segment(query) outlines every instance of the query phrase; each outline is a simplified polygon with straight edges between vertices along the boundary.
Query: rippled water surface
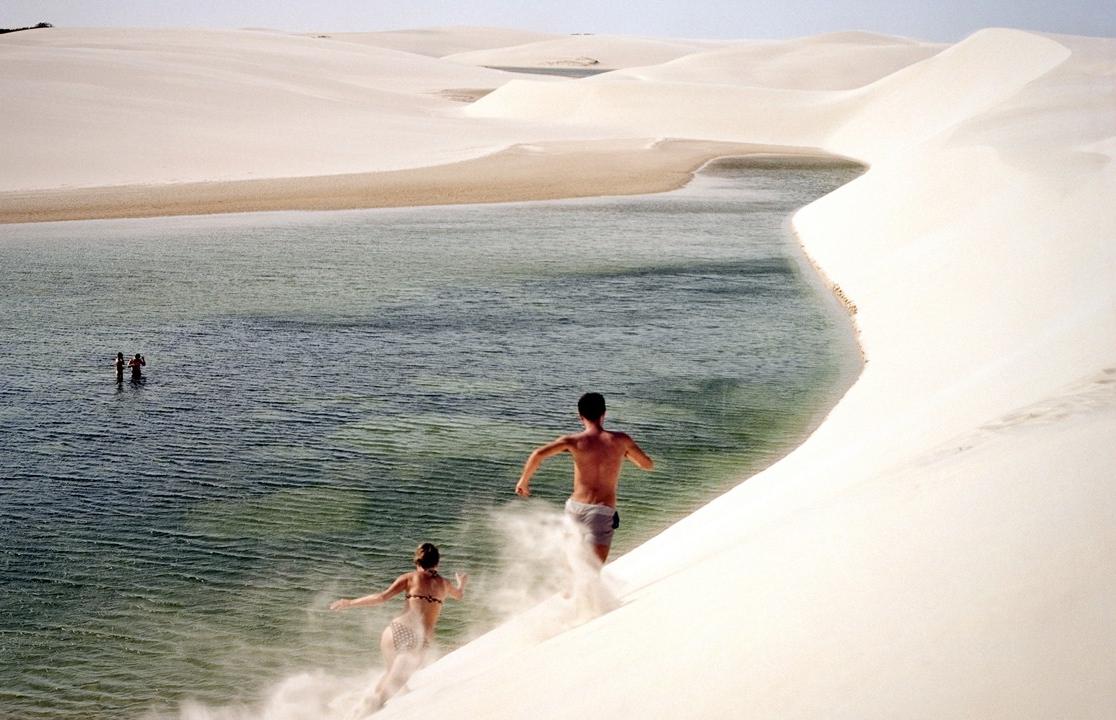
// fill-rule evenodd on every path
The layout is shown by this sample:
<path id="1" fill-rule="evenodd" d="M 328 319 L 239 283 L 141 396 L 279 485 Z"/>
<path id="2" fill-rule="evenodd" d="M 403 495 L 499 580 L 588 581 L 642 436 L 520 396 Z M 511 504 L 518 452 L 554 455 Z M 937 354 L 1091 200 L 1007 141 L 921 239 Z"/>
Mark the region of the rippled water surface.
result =
<path id="1" fill-rule="evenodd" d="M 574 406 L 580 392 L 597 389 L 609 397 L 609 424 L 631 432 L 659 463 L 655 473 L 625 472 L 620 501 L 624 520 L 614 552 L 624 552 L 779 455 L 801 438 L 850 382 L 858 361 L 847 321 L 802 260 L 786 224 L 791 211 L 854 177 L 855 168 L 773 168 L 713 169 L 683 191 L 658 196 L 525 204 L 307 214 L 303 213 L 0 226 L 0 717 L 122 719 L 174 708 L 186 698 L 217 704 L 249 702 L 278 677 L 298 669 L 344 667 L 378 652 L 372 635 L 322 610 L 330 597 L 374 591 L 403 571 L 416 542 L 439 542 L 449 565 L 483 577 L 493 564 L 489 512 L 510 502 L 519 468 L 532 446 L 578 428 Z M 537 495 L 557 505 L 569 491 L 569 461 L 550 460 L 534 481 Z M 445 646 L 485 619 L 467 603 L 447 608 L 439 633 Z M 147 356 L 146 382 L 115 384 L 111 365 L 116 351 Z"/>

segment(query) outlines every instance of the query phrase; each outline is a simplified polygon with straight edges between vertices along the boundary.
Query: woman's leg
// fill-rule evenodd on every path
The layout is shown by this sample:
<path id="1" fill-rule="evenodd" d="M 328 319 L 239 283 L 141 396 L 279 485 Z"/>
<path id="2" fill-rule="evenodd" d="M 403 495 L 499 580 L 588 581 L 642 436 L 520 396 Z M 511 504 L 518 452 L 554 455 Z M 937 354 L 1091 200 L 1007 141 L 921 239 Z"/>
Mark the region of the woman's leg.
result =
<path id="1" fill-rule="evenodd" d="M 384 703 L 402 689 L 421 664 L 423 654 L 421 650 L 409 650 L 399 652 L 385 674 L 378 689 L 381 698 Z"/>
<path id="2" fill-rule="evenodd" d="M 387 697 L 384 693 L 385 682 L 395 661 L 396 655 L 390 623 L 382 633 L 380 642 L 382 657 L 385 664 L 385 671 L 373 692 L 361 698 L 354 708 L 349 716 L 349 720 L 359 720 L 381 709 Z"/>
<path id="3" fill-rule="evenodd" d="M 384 630 L 381 636 L 381 651 L 385 669 L 384 673 L 377 685 L 376 690 L 380 706 L 389 697 L 384 692 L 387 681 L 397 660 L 397 656 L 392 625 L 390 623 Z"/>

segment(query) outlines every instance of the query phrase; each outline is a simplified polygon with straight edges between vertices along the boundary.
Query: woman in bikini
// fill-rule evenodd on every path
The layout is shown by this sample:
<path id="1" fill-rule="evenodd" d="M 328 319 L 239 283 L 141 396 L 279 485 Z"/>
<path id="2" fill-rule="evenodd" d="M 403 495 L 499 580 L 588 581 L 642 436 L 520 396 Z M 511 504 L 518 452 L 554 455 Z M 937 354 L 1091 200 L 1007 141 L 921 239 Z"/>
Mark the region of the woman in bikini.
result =
<path id="1" fill-rule="evenodd" d="M 415 571 L 401 575 L 384 591 L 356 599 L 340 599 L 330 605 L 331 610 L 380 605 L 401 592 L 405 592 L 406 604 L 405 611 L 390 622 L 381 635 L 381 647 L 386 670 L 376 689 L 374 697 L 370 699 L 376 710 L 402 687 L 420 664 L 424 651 L 433 635 L 445 598 L 462 599 L 468 575 L 456 573 L 456 584 L 451 583 L 436 572 L 440 557 L 439 549 L 431 543 L 424 543 L 417 548 L 414 558 Z"/>

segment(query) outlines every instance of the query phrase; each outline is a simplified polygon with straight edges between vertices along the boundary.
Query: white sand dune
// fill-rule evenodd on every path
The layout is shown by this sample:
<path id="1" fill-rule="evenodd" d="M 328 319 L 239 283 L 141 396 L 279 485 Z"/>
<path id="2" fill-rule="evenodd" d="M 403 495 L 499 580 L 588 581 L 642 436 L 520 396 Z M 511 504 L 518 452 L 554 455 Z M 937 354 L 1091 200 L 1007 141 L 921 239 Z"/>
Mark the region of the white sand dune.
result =
<path id="1" fill-rule="evenodd" d="M 614 69 L 657 64 L 721 45 L 712 41 L 670 41 L 606 35 L 574 35 L 513 46 L 448 55 L 446 59 L 466 64 L 494 67 L 589 67 L 599 69 Z"/>
<path id="2" fill-rule="evenodd" d="M 1 117 L 0 190 L 321 175 L 396 169 L 444 163 L 489 154 L 519 140 L 538 140 L 538 127 L 516 129 L 507 123 L 479 123 L 460 116 L 461 103 L 445 99 L 461 89 L 491 89 L 507 81 L 509 74 L 352 42 L 255 31 L 58 29 L 7 34 L 0 43 L 0 91 L 5 103 Z M 553 130 L 554 139 L 586 135 Z"/>
<path id="3" fill-rule="evenodd" d="M 596 138 L 668 138 L 817 147 L 869 163 L 867 174 L 797 213 L 793 221 L 810 256 L 853 304 L 867 363 L 861 377 L 815 433 L 792 454 L 611 565 L 605 574 L 618 588 L 620 608 L 539 642 L 507 626 L 457 651 L 413 678 L 413 692 L 392 701 L 380 717 L 558 718 L 606 716 L 660 718 L 1111 718 L 1116 716 L 1116 492 L 1116 212 L 1116 41 L 989 29 L 947 48 L 861 33 L 770 43 L 659 43 L 593 36 L 530 43 L 466 56 L 474 64 L 539 64 L 586 56 L 632 70 L 577 81 L 535 82 L 428 57 L 341 40 L 240 33 L 76 31 L 27 32 L 0 40 L 4 188 L 206 177 L 276 176 L 422 166 L 521 142 Z M 428 93 L 442 87 L 498 87 L 465 110 Z"/>
<path id="4" fill-rule="evenodd" d="M 844 90 L 866 85 L 909 65 L 935 55 L 943 46 L 900 38 L 866 33 L 835 33 L 787 41 L 756 41 L 735 43 L 722 49 L 692 54 L 648 68 L 633 68 L 617 71 L 613 76 L 649 80 L 761 87 L 797 90 Z"/>
<path id="5" fill-rule="evenodd" d="M 416 692 L 393 702 L 383 718 L 452 711 L 462 716 L 533 719 L 609 715 L 661 718 L 941 718 L 1108 718 L 1116 714 L 1116 571 L 1116 497 L 1110 489 L 1116 463 L 1116 214 L 1109 209 L 1116 194 L 1116 41 L 987 30 L 862 89 L 839 93 L 761 91 L 655 81 L 652 69 L 633 78 L 548 86 L 514 82 L 474 106 L 479 113 L 528 119 L 541 106 L 578 122 L 606 119 L 639 132 L 816 145 L 865 160 L 873 166 L 865 176 L 800 211 L 793 220 L 809 252 L 855 304 L 867 365 L 861 377 L 819 430 L 790 456 L 609 566 L 607 574 L 622 586 L 623 607 L 538 645 L 515 646 L 509 633 L 465 647 L 415 680 Z"/>
<path id="6" fill-rule="evenodd" d="M 972 105 L 996 103 L 1062 60 L 1070 52 L 1051 39 L 1015 31 L 984 31 L 923 61 L 925 47 L 910 44 L 903 48 L 913 63 L 869 85 L 849 92 L 800 91 L 724 83 L 724 73 L 717 73 L 715 82 L 658 81 L 654 68 L 642 68 L 639 78 L 610 73 L 575 83 L 547 84 L 516 79 L 467 108 L 470 116 L 542 121 L 556 113 L 567 122 L 628 127 L 641 136 L 698 137 L 723 141 L 818 146 L 873 162 L 879 157 L 880 133 L 902 143 L 910 143 L 947 128 L 952 123 L 973 113 Z M 957 73 L 965 73 L 973 62 L 988 67 L 988 72 L 957 83 Z M 830 140 L 838 132 L 842 138 Z"/>

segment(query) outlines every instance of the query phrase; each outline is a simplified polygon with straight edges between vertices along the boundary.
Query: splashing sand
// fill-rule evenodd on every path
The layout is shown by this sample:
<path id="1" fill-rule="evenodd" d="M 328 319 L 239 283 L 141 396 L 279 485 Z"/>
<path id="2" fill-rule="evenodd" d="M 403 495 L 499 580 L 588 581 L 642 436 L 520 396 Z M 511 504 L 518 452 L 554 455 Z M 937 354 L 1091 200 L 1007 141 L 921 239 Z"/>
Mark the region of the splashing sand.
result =
<path id="1" fill-rule="evenodd" d="M 543 502 L 518 502 L 489 515 L 490 532 L 501 540 L 497 569 L 473 581 L 465 601 L 479 604 L 487 611 L 485 627 L 471 627 L 465 637 L 476 638 L 467 651 L 454 651 L 442 658 L 434 647 L 427 653 L 425 664 L 397 697 L 404 697 L 410 688 L 436 684 L 445 672 L 466 666 L 478 670 L 520 648 L 540 642 L 601 615 L 619 604 L 588 545 L 584 543 L 576 526 L 563 513 Z M 383 668 L 373 665 L 351 675 L 338 675 L 322 670 L 300 672 L 284 678 L 263 692 L 258 703 L 215 707 L 191 701 L 181 705 L 177 720 L 358 720 L 376 711 L 371 699 Z M 149 720 L 164 720 L 163 716 L 148 715 Z"/>

